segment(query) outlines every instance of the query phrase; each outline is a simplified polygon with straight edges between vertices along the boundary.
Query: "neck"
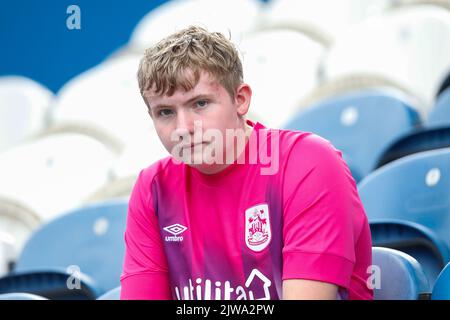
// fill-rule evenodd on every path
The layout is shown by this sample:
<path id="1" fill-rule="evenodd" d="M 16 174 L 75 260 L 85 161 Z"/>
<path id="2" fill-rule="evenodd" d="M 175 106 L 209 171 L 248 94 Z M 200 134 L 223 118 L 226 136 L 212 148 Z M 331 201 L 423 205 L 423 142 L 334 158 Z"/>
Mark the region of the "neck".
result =
<path id="1" fill-rule="evenodd" d="M 235 130 L 244 130 L 245 134 L 245 143 L 240 145 L 235 138 L 234 142 L 234 146 L 232 163 L 244 152 L 249 139 L 252 132 L 254 128 L 247 124 L 244 119 L 243 127 Z M 226 168 L 232 164 L 228 162 L 223 160 L 224 164 L 203 165 L 196 167 L 199 171 L 205 174 L 215 174 L 220 172 L 226 169 Z"/>

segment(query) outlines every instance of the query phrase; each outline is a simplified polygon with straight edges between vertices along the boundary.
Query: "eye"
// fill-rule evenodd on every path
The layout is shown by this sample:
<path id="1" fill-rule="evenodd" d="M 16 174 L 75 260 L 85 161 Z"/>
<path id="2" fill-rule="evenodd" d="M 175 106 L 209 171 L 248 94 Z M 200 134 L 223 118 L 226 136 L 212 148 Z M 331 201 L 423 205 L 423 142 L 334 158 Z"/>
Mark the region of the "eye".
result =
<path id="1" fill-rule="evenodd" d="M 203 108 L 204 108 L 208 105 L 208 101 L 206 100 L 200 100 L 196 102 L 196 107 Z"/>
<path id="2" fill-rule="evenodd" d="M 158 111 L 157 114 L 160 117 L 166 117 L 170 116 L 173 112 L 172 110 L 168 109 L 162 109 Z"/>

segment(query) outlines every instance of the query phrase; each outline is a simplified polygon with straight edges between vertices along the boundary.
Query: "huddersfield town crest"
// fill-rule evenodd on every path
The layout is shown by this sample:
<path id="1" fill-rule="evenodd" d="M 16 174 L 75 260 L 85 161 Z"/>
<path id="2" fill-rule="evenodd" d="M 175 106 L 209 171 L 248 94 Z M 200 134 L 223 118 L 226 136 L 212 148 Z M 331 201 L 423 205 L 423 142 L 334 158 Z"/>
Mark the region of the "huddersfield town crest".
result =
<path id="1" fill-rule="evenodd" d="M 266 248 L 270 242 L 271 238 L 271 229 L 270 222 L 268 204 L 262 204 L 250 208 L 245 211 L 245 217 L 246 221 L 245 228 L 245 241 L 248 248 L 256 252 L 259 252 Z"/>

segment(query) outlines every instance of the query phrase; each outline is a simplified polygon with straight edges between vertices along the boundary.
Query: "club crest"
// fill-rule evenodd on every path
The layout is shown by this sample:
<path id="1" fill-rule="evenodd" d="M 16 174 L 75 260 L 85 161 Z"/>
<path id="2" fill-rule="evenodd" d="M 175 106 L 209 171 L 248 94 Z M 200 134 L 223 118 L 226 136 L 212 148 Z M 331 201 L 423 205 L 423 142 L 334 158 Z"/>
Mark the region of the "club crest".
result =
<path id="1" fill-rule="evenodd" d="M 270 243 L 271 237 L 271 230 L 269 213 L 268 204 L 262 204 L 250 208 L 245 211 L 245 217 L 246 221 L 245 228 L 245 241 L 248 248 L 256 252 L 262 251 Z"/>

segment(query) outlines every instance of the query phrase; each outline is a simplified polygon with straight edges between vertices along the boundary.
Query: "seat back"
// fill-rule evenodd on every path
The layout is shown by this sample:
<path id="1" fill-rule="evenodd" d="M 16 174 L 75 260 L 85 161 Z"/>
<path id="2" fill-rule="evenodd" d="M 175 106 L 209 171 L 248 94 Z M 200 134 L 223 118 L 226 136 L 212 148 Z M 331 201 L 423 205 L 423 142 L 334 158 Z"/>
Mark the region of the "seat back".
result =
<path id="1" fill-rule="evenodd" d="M 49 300 L 45 298 L 37 295 L 26 293 L 11 293 L 7 294 L 0 294 L 0 300 Z"/>
<path id="2" fill-rule="evenodd" d="M 429 292 L 429 285 L 425 275 L 419 263 L 412 257 L 407 254 L 397 250 L 379 247 L 374 247 L 372 250 L 373 272 L 372 276 L 374 289 L 374 300 L 419 300 L 420 294 Z M 377 275 L 380 278 L 377 280 Z"/>
<path id="3" fill-rule="evenodd" d="M 419 262 L 423 269 L 431 286 L 433 285 L 438 275 L 445 265 L 445 261 L 449 260 L 450 254 L 448 249 L 444 242 L 437 237 L 432 230 L 416 223 L 392 219 L 385 219 L 370 222 L 370 226 L 373 246 L 392 248 L 406 253 L 413 257 Z"/>
<path id="4" fill-rule="evenodd" d="M 88 276 L 80 273 L 71 273 L 61 268 L 49 268 L 44 271 L 36 270 L 31 270 L 24 272 L 13 272 L 4 277 L 0 277 L 0 294 L 6 294 L 18 292 L 36 295 L 52 300 L 93 300 L 104 292 L 96 288 L 95 281 Z"/>
<path id="5" fill-rule="evenodd" d="M 450 202 L 450 148 L 422 152 L 399 159 L 375 171 L 360 182 L 358 186 L 359 194 L 370 222 L 385 219 L 393 219 L 413 222 L 424 226 L 433 231 L 435 235 L 445 243 L 447 247 L 450 247 Z"/>
<path id="6" fill-rule="evenodd" d="M 117 288 L 111 290 L 104 294 L 98 298 L 96 299 L 99 300 L 120 300 L 121 287 L 117 287 Z"/>
<path id="7" fill-rule="evenodd" d="M 433 288 L 432 295 L 432 300 L 450 300 L 450 262 L 442 271 L 439 276 Z"/>
<path id="8" fill-rule="evenodd" d="M 391 162 L 406 156 L 417 153 L 427 151 L 450 147 L 450 123 L 449 125 L 440 127 L 433 127 L 431 128 L 425 127 L 400 137 L 389 145 L 380 156 L 377 162 L 376 169 Z"/>
<path id="9" fill-rule="evenodd" d="M 305 111 L 299 113 L 291 122 L 287 124 L 286 128 L 296 130 L 313 132 L 331 141 L 335 147 L 343 152 L 345 160 L 353 165 L 352 172 L 356 177 L 363 177 L 373 170 L 379 156 L 387 145 L 404 134 L 414 129 L 419 120 L 417 112 L 412 109 L 404 97 L 396 92 L 384 90 L 366 90 L 356 93 L 350 93 L 326 100 L 311 107 Z M 380 131 L 380 123 L 384 128 Z"/>
<path id="10" fill-rule="evenodd" d="M 448 88 L 440 94 L 432 110 L 431 110 L 426 123 L 427 126 L 438 126 L 445 125 L 450 126 L 450 88 Z"/>
<path id="11" fill-rule="evenodd" d="M 125 228 L 128 201 L 120 199 L 88 206 L 68 213 L 56 219 L 45 225 L 32 236 L 25 246 L 17 262 L 16 271 L 24 271 L 40 269 L 57 268 L 57 267 L 66 269 L 70 267 L 73 272 L 78 271 L 91 277 L 99 288 L 104 292 L 120 285 L 120 275 L 122 268 L 125 247 L 123 239 Z"/>
<path id="12" fill-rule="evenodd" d="M 50 106 L 54 98 L 54 94 L 47 88 L 31 79 L 20 76 L 0 76 L 0 151 L 3 151 L 21 142 L 47 127 L 47 114 Z"/>

